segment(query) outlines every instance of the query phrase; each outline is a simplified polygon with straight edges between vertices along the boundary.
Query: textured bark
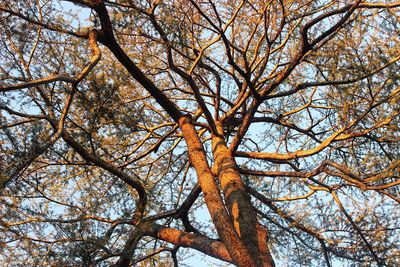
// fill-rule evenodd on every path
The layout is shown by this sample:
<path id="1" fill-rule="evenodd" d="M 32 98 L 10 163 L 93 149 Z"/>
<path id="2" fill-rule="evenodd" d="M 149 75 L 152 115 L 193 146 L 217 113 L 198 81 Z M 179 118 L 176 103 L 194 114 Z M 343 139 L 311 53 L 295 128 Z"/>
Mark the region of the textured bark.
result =
<path id="1" fill-rule="evenodd" d="M 236 232 L 231 222 L 227 213 L 211 170 L 208 164 L 204 150 L 204 149 L 195 129 L 191 119 L 189 116 L 184 116 L 178 121 L 187 145 L 190 159 L 196 171 L 201 189 L 204 195 L 204 198 L 214 224 L 220 237 L 225 245 L 235 264 L 245 267 L 254 266 L 259 266 L 253 258 L 244 244 Z"/>
<path id="2" fill-rule="evenodd" d="M 275 265 L 274 261 L 269 249 L 268 244 L 268 232 L 264 227 L 259 224 L 256 225 L 257 229 L 258 239 L 258 244 L 261 260 L 264 266 L 269 266 L 274 267 Z"/>
<path id="3" fill-rule="evenodd" d="M 265 241 L 259 242 L 257 227 L 257 221 L 256 214 L 253 208 L 248 195 L 247 194 L 240 176 L 239 170 L 236 163 L 223 138 L 219 135 L 213 135 L 212 140 L 212 146 L 215 163 L 214 168 L 218 176 L 223 193 L 226 205 L 231 219 L 234 225 L 236 231 L 253 257 L 259 265 L 268 266 L 274 266 L 274 264 L 271 257 L 262 256 L 262 254 L 269 255 L 269 251 Z M 217 125 L 218 130 L 222 135 L 222 130 L 221 125 Z"/>
<path id="4" fill-rule="evenodd" d="M 224 244 L 222 242 L 212 239 L 200 234 L 193 233 L 189 233 L 172 228 L 170 228 L 155 224 L 151 224 L 142 228 L 144 233 L 151 236 L 182 247 L 188 247 L 202 252 L 208 255 L 230 263 L 233 263 L 232 259 Z"/>

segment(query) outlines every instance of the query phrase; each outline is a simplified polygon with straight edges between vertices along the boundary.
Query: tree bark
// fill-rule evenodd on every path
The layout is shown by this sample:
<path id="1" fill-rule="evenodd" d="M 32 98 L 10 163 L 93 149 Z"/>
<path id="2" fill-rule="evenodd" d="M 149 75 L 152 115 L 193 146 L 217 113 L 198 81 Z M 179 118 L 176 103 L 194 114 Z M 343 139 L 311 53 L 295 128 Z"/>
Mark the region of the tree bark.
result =
<path id="1" fill-rule="evenodd" d="M 204 195 L 204 198 L 208 209 L 219 236 L 221 238 L 233 260 L 236 265 L 245 267 L 256 266 L 260 266 L 254 258 L 236 232 L 227 213 L 217 185 L 211 170 L 207 161 L 204 149 L 195 129 L 190 116 L 186 115 L 179 119 L 179 124 L 188 148 L 189 156 L 191 162 L 197 174 L 200 186 Z"/>
<path id="2" fill-rule="evenodd" d="M 208 255 L 226 262 L 233 263 L 233 261 L 230 255 L 225 246 L 222 242 L 212 239 L 200 234 L 194 233 L 190 233 L 171 228 L 156 224 L 150 224 L 142 226 L 142 230 L 144 234 L 163 240 L 172 244 L 190 248 L 200 251 Z"/>
<path id="3" fill-rule="evenodd" d="M 256 215 L 241 179 L 238 167 L 222 136 L 222 128 L 220 124 L 217 124 L 219 135 L 212 135 L 212 149 L 215 162 L 214 169 L 219 179 L 230 218 L 236 231 L 254 259 L 255 259 L 258 265 L 267 266 L 274 266 L 274 263 L 270 255 L 268 247 L 265 240 L 262 238 L 267 236 L 266 230 L 257 229 L 257 224 L 258 226 Z"/>

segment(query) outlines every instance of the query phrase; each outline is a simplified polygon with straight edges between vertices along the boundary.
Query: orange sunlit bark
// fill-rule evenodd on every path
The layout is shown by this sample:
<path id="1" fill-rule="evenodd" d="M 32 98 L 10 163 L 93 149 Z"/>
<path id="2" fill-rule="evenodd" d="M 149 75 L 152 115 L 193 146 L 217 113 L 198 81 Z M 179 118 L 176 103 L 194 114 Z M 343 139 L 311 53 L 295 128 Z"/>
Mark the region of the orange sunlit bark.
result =
<path id="1" fill-rule="evenodd" d="M 211 170 L 208 164 L 203 147 L 192 122 L 191 117 L 187 116 L 183 116 L 179 121 L 180 126 L 188 148 L 189 156 L 198 176 L 199 183 L 203 193 L 206 204 L 218 233 L 236 264 L 243 267 L 258 266 L 252 257 L 247 248 L 240 239 L 231 222 L 226 211 L 216 183 Z"/>

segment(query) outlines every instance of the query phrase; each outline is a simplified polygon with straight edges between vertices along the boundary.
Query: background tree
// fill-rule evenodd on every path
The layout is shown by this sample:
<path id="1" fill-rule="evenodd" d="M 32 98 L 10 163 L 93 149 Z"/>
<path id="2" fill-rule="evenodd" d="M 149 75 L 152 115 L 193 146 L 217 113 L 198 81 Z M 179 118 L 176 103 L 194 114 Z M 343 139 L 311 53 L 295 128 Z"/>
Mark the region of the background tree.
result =
<path id="1" fill-rule="evenodd" d="M 400 27 L 399 2 L 381 1 L 288 1 L 106 0 L 32 1 L 0 0 L 1 47 L 0 126 L 1 172 L 0 263 L 7 266 L 125 266 L 134 265 L 177 266 L 188 257 L 187 248 L 239 266 L 316 266 L 337 264 L 353 266 L 400 265 L 399 244 L 399 166 Z"/>

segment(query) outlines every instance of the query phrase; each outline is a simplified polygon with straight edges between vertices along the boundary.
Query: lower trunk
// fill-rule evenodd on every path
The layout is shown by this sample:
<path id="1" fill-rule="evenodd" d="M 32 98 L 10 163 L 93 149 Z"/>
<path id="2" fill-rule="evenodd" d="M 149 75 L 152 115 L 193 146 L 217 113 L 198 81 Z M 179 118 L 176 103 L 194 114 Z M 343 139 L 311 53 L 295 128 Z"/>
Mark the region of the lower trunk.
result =
<path id="1" fill-rule="evenodd" d="M 251 255 L 255 260 L 259 266 L 274 266 L 274 264 L 267 245 L 267 231 L 261 228 L 258 224 L 256 215 L 244 186 L 235 160 L 221 135 L 213 135 L 212 140 L 212 146 L 215 163 L 214 170 L 218 176 L 223 193 L 225 202 L 229 213 L 230 218 L 233 223 L 235 229 Z M 222 134 L 221 126 L 217 124 L 218 131 Z"/>
<path id="2" fill-rule="evenodd" d="M 219 164 L 221 171 L 221 185 L 224 190 L 224 194 L 230 215 L 228 215 L 212 172 L 207 161 L 204 148 L 198 136 L 191 119 L 189 116 L 184 116 L 178 121 L 187 145 L 190 160 L 197 174 L 200 186 L 202 190 L 206 204 L 219 236 L 222 240 L 234 263 L 238 266 L 248 267 L 253 266 L 274 266 L 272 259 L 269 254 L 268 248 L 265 241 L 260 241 L 256 229 L 257 225 L 256 216 L 249 200 L 237 171 L 237 167 L 232 167 L 232 156 L 226 160 L 225 152 L 218 154 L 218 160 L 223 159 Z M 219 145 L 217 151 L 222 151 Z M 233 159 L 233 165 L 236 165 Z M 226 144 L 222 145 L 226 148 Z M 267 257 L 263 254 L 267 253 Z"/>
<path id="3" fill-rule="evenodd" d="M 219 236 L 222 240 L 233 260 L 238 266 L 248 267 L 253 266 L 258 266 L 246 247 L 234 229 L 231 223 L 222 200 L 219 190 L 207 161 L 205 152 L 202 144 L 193 125 L 191 117 L 187 116 L 183 116 L 179 121 L 179 124 L 186 142 L 188 149 L 190 160 L 197 174 L 200 186 L 202 190 L 206 204 L 210 214 Z"/>

